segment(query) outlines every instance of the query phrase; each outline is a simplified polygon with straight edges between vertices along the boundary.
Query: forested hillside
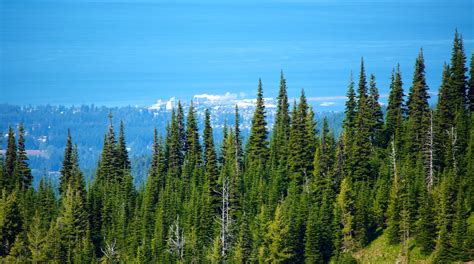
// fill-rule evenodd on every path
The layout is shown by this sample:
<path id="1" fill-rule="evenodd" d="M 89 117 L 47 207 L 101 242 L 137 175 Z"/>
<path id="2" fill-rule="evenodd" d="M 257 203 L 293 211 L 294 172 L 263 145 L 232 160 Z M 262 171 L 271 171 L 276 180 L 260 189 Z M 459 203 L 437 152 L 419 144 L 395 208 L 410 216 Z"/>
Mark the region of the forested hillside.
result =
<path id="1" fill-rule="evenodd" d="M 89 105 L 75 106 L 54 106 L 50 105 L 22 106 L 0 104 L 0 144 L 4 147 L 9 126 L 15 126 L 22 123 L 25 129 L 26 152 L 30 154 L 28 163 L 33 175 L 33 186 L 37 186 L 41 177 L 48 175 L 56 186 L 59 182 L 60 170 L 64 152 L 64 139 L 65 131 L 70 130 L 74 137 L 81 158 L 79 163 L 87 182 L 93 177 L 101 150 L 103 142 L 103 135 L 107 130 L 107 114 L 112 111 L 114 115 L 114 125 L 118 126 L 122 120 L 126 125 L 126 137 L 134 180 L 135 184 L 143 184 L 146 180 L 147 172 L 150 164 L 153 141 L 153 129 L 157 128 L 159 134 L 164 134 L 166 130 L 166 125 L 170 120 L 172 103 L 178 103 L 168 101 L 170 108 L 160 107 L 137 107 L 133 106 L 111 107 Z M 214 130 L 214 138 L 219 145 L 222 140 L 224 122 L 234 123 L 234 103 L 206 101 L 194 97 L 192 101 L 198 117 L 198 128 L 202 133 L 205 109 L 209 108 L 216 109 L 211 112 L 211 124 Z M 321 108 L 316 108 L 315 117 L 319 126 L 322 124 L 322 118 L 327 117 L 330 124 L 336 134 L 340 134 L 344 112 L 331 112 L 325 111 Z M 240 119 L 243 138 L 247 138 L 250 128 L 254 106 L 249 103 L 240 107 Z M 275 104 L 267 99 L 266 104 L 272 106 L 267 111 L 266 119 L 269 124 L 273 124 L 276 111 Z M 184 112 L 188 110 L 190 103 L 183 101 L 182 105 Z"/>
<path id="2" fill-rule="evenodd" d="M 32 177 L 25 146 L 25 128 L 20 125 L 17 132 L 10 126 L 5 156 L 1 158 L 0 181 L 0 259 L 7 262 L 106 263 L 329 263 L 362 263 L 368 259 L 363 252 L 369 252 L 383 240 L 382 247 L 396 248 L 397 261 L 403 263 L 415 262 L 414 252 L 430 263 L 447 263 L 474 259 L 474 228 L 471 217 L 474 207 L 474 57 L 470 56 L 469 68 L 461 36 L 455 32 L 451 60 L 444 66 L 442 83 L 438 91 L 438 102 L 434 109 L 430 108 L 423 50 L 419 51 L 412 78 L 402 76 L 398 66 L 394 65 L 386 114 L 382 113 L 375 76 L 366 72 L 363 59 L 357 77 L 350 76 L 347 89 L 347 99 L 342 133 L 336 136 L 324 118 L 320 130 L 303 89 L 298 101 L 289 103 L 285 77 L 281 76 L 275 120 L 270 134 L 267 122 L 262 80 L 258 82 L 257 99 L 248 137 L 242 136 L 239 108 L 235 106 L 235 118 L 224 127 L 221 142 L 215 142 L 210 110 L 206 110 L 201 121 L 192 105 L 185 111 L 180 103 L 173 111 L 164 135 L 154 130 L 151 164 L 145 186 L 134 186 L 125 134 L 126 121 L 114 126 L 113 112 L 109 114 L 109 123 L 94 179 L 87 185 L 79 165 L 80 158 L 74 133 L 64 131 L 65 150 L 61 168 L 58 196 L 49 180 L 42 178 L 37 189 L 32 189 Z M 198 127 L 198 122 L 204 122 L 202 135 Z"/>

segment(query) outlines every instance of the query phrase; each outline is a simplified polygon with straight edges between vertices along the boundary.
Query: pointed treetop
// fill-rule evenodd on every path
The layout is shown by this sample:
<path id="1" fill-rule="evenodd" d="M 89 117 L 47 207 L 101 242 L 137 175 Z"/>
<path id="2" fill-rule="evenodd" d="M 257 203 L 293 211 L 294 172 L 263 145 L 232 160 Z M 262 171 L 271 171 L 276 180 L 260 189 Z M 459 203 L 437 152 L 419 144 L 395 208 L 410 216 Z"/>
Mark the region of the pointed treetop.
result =
<path id="1" fill-rule="evenodd" d="M 347 99 L 345 103 L 345 111 L 344 128 L 347 129 L 351 129 L 355 126 L 356 110 L 357 103 L 356 102 L 356 95 L 354 89 L 354 88 L 353 74 L 351 70 L 349 80 L 347 93 L 346 95 Z"/>
<path id="2" fill-rule="evenodd" d="M 358 89 L 359 99 L 366 98 L 367 96 L 367 84 L 365 72 L 364 61 L 362 56 L 361 60 L 360 73 L 359 80 L 359 84 Z"/>
<path id="3" fill-rule="evenodd" d="M 258 90 L 256 105 L 254 113 L 252 120 L 252 125 L 248 145 L 249 159 L 253 161 L 253 160 L 258 161 L 259 158 L 261 162 L 262 161 L 266 160 L 267 154 L 267 135 L 265 115 L 265 108 L 264 104 L 263 91 L 261 79 L 259 79 Z"/>
<path id="4" fill-rule="evenodd" d="M 112 117 L 113 119 L 112 111 L 109 111 L 108 117 L 109 121 L 109 125 L 112 126 Z"/>
<path id="5" fill-rule="evenodd" d="M 416 60 L 414 73 L 413 78 L 413 83 L 410 92 L 407 105 L 410 117 L 411 116 L 420 110 L 425 113 L 429 107 L 428 104 L 429 95 L 428 92 L 428 87 L 426 83 L 425 74 L 425 67 L 423 55 L 423 49 L 421 48 L 418 56 Z"/>

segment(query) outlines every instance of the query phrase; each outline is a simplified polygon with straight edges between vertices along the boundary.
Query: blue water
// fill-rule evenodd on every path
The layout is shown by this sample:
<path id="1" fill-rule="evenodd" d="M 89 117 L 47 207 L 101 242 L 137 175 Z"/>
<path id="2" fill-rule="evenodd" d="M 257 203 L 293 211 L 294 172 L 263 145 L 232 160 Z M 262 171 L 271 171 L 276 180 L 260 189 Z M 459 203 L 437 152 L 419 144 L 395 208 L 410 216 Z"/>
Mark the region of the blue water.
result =
<path id="1" fill-rule="evenodd" d="M 290 96 L 297 96 L 301 88 L 305 88 L 308 97 L 342 96 L 346 91 L 348 77 L 351 70 L 357 75 L 361 56 L 365 59 L 367 72 L 376 74 L 380 94 L 387 94 L 391 69 L 400 62 L 406 91 L 411 80 L 414 62 L 420 47 L 424 49 L 429 87 L 435 92 L 439 86 L 443 62 L 449 61 L 455 27 L 463 34 L 466 52 L 470 55 L 474 51 L 473 0 L 450 1 L 295 1 L 261 2 L 247 1 L 231 4 L 223 4 L 218 1 L 185 2 L 159 1 L 89 1 L 79 0 L 49 1 L 1 0 L 0 23 L 0 103 L 25 104 L 60 104 L 151 105 L 156 99 L 174 96 L 187 100 L 196 94 L 246 93 L 245 97 L 254 97 L 259 76 L 263 80 L 265 96 L 274 97 L 277 92 L 280 69 L 284 70 L 288 83 Z M 343 100 L 327 100 L 335 103 L 332 108 L 342 108 Z"/>

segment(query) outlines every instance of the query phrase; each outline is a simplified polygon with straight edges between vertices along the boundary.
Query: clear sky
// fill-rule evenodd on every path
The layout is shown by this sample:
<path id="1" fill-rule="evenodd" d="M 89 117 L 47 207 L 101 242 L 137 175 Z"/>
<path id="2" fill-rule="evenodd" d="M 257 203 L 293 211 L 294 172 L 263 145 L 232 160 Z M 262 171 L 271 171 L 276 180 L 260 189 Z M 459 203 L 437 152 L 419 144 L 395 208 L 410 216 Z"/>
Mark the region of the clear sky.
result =
<path id="1" fill-rule="evenodd" d="M 254 1 L 246 0 L 229 3 L 225 1 L 205 1 L 77 0 L 48 1 L 32 0 L 0 0 L 0 103 L 23 104 L 47 104 L 150 105 L 160 98 L 166 99 L 173 96 L 189 101 L 196 94 L 215 94 L 234 93 L 242 97 L 253 98 L 256 91 L 258 77 L 262 78 L 266 97 L 276 97 L 280 70 L 284 71 L 287 78 L 290 96 L 295 97 L 303 87 L 308 97 L 314 97 L 323 110 L 326 104 L 341 109 L 350 71 L 358 76 L 360 57 L 364 57 L 367 73 L 375 73 L 381 94 L 387 94 L 391 69 L 400 63 L 405 86 L 408 91 L 417 52 L 423 47 L 426 61 L 428 83 L 432 91 L 438 90 L 443 62 L 449 61 L 454 30 L 458 29 L 463 36 L 468 58 L 474 49 L 473 0 L 409 0 L 350 1 L 334 0 L 304 1 Z"/>

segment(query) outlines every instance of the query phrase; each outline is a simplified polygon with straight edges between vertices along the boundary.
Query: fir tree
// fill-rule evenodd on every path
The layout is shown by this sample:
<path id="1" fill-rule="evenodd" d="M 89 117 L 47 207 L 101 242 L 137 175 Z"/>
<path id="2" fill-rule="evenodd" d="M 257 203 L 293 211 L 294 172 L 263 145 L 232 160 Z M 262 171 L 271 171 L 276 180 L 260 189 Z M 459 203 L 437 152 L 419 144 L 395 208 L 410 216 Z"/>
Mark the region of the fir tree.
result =
<path id="1" fill-rule="evenodd" d="M 367 100 L 366 100 L 368 96 L 367 93 L 368 89 L 367 88 L 367 84 L 365 70 L 364 61 L 362 57 L 361 59 L 360 70 L 359 81 L 358 85 L 357 94 L 356 111 L 359 112 L 366 106 L 363 105 L 367 104 Z"/>
<path id="2" fill-rule="evenodd" d="M 45 247 L 47 230 L 42 227 L 41 215 L 37 209 L 35 215 L 33 219 L 27 234 L 28 242 L 28 247 L 31 253 L 31 259 L 33 263 L 42 262 L 47 261 L 46 256 Z"/>
<path id="3" fill-rule="evenodd" d="M 46 230 L 49 229 L 51 221 L 57 216 L 57 204 L 55 194 L 52 185 L 51 181 L 46 180 L 45 177 L 41 177 L 36 195 L 37 210 L 39 211 L 41 222 L 41 227 Z"/>
<path id="4" fill-rule="evenodd" d="M 267 124 L 265 118 L 265 108 L 264 103 L 262 83 L 259 78 L 256 106 L 252 120 L 252 124 L 250 134 L 248 141 L 247 152 L 247 159 L 251 163 L 256 163 L 260 162 L 262 165 L 266 161 L 268 154 L 268 146 L 267 135 L 268 133 L 266 127 Z"/>
<path id="5" fill-rule="evenodd" d="M 352 184 L 349 178 L 344 178 L 341 183 L 340 191 L 336 198 L 335 207 L 335 220 L 339 230 L 336 234 L 335 243 L 337 252 L 342 253 L 346 253 L 351 252 L 355 250 L 354 233 L 354 227 L 355 200 L 353 195 Z"/>
<path id="6" fill-rule="evenodd" d="M 413 79 L 413 83 L 409 93 L 407 104 L 408 110 L 408 120 L 407 137 L 406 141 L 408 146 L 407 152 L 414 156 L 422 150 L 426 140 L 426 131 L 428 131 L 429 121 L 429 111 L 428 98 L 429 100 L 428 88 L 425 77 L 425 69 L 423 52 L 421 49 L 416 61 Z"/>
<path id="7" fill-rule="evenodd" d="M 310 207 L 305 234 L 305 263 L 323 263 L 323 257 L 320 251 L 320 246 L 322 243 L 320 236 L 321 232 L 322 224 L 319 220 L 318 213 L 318 208 L 314 205 Z"/>
<path id="8" fill-rule="evenodd" d="M 23 219 L 22 219 L 17 196 L 17 190 L 8 195 L 3 191 L 0 207 L 0 239 L 1 243 L 0 252 L 0 256 L 5 256 L 9 254 L 17 236 L 22 232 L 23 228 Z"/>
<path id="9" fill-rule="evenodd" d="M 276 114 L 275 123 L 273 127 L 273 131 L 270 144 L 270 151 L 272 158 L 272 165 L 275 169 L 278 165 L 280 167 L 286 163 L 287 156 L 287 152 L 286 148 L 289 137 L 290 129 L 290 122 L 289 107 L 287 91 L 286 80 L 284 77 L 282 70 L 281 74 L 279 91 L 277 99 L 277 110 Z"/>
<path id="10" fill-rule="evenodd" d="M 370 92 L 367 103 L 368 105 L 369 115 L 368 124 L 370 132 L 370 137 L 372 145 L 379 147 L 383 147 L 386 145 L 383 138 L 383 115 L 381 107 L 379 103 L 379 96 L 375 81 L 375 77 L 372 73 L 370 76 Z"/>
<path id="11" fill-rule="evenodd" d="M 13 174 L 14 173 L 17 156 L 17 148 L 15 140 L 15 135 L 12 127 L 9 127 L 8 136 L 7 147 L 5 157 L 5 173 L 2 187 L 6 188 L 7 191 L 12 191 L 15 187 L 16 181 Z"/>
<path id="12" fill-rule="evenodd" d="M 452 249 L 452 244 L 450 240 L 450 235 L 452 231 L 452 225 L 456 207 L 451 206 L 456 203 L 456 190 L 454 186 L 455 175 L 452 169 L 446 172 L 439 187 L 440 188 L 437 209 L 436 223 L 437 235 L 434 257 L 434 262 L 442 263 L 451 261 L 452 257 L 450 253 Z"/>
<path id="13" fill-rule="evenodd" d="M 404 101 L 404 95 L 402 79 L 399 65 L 397 65 L 397 70 L 392 73 L 390 88 L 390 92 L 388 102 L 386 117 L 386 131 L 388 138 L 395 141 L 395 145 L 397 149 L 400 147 L 400 143 L 403 131 L 403 123 L 405 114 Z"/>
<path id="14" fill-rule="evenodd" d="M 18 148 L 17 151 L 14 173 L 18 183 L 21 189 L 25 190 L 31 187 L 33 177 L 31 173 L 31 170 L 28 165 L 28 157 L 26 152 L 25 139 L 25 133 L 24 128 L 22 124 L 20 124 L 19 127 Z"/>
<path id="15" fill-rule="evenodd" d="M 288 161 L 288 165 L 291 173 L 291 177 L 296 180 L 300 184 L 308 180 L 309 174 L 310 176 L 314 155 L 314 151 L 311 147 L 315 144 L 314 138 L 311 142 L 311 132 L 308 123 L 308 112 L 309 108 L 307 104 L 306 98 L 303 90 L 302 90 L 299 102 L 292 112 L 292 119 L 289 142 L 290 152 L 289 150 L 290 157 Z"/>
<path id="16" fill-rule="evenodd" d="M 314 190 L 316 193 L 321 194 L 327 189 L 329 188 L 333 189 L 333 179 L 332 175 L 335 158 L 335 144 L 334 139 L 332 135 L 329 130 L 326 116 L 323 120 L 322 130 L 322 134 L 320 138 L 320 143 L 318 144 L 318 148 L 314 157 L 314 168 L 315 168 L 313 173 L 314 177 Z M 322 198 L 322 194 L 316 198 L 320 201 Z"/>
<path id="17" fill-rule="evenodd" d="M 402 190 L 401 185 L 401 179 L 399 173 L 397 156 L 394 142 L 392 139 L 391 146 L 391 156 L 390 161 L 391 165 L 392 179 L 391 187 L 390 191 L 389 202 L 387 210 L 387 227 L 386 231 L 389 243 L 394 244 L 400 242 L 400 227 L 401 205 L 401 194 Z"/>
<path id="18" fill-rule="evenodd" d="M 453 218 L 451 239 L 453 260 L 465 260 L 468 252 L 467 243 L 468 225 L 467 220 L 470 214 L 467 205 L 465 201 L 463 184 L 461 183 L 458 188 L 455 205 L 455 209 Z"/>
<path id="19" fill-rule="evenodd" d="M 436 227 L 435 224 L 435 212 L 433 211 L 433 207 L 434 201 L 431 193 L 425 188 L 421 188 L 420 196 L 420 206 L 418 210 L 418 219 L 416 223 L 416 240 L 417 244 L 420 248 L 422 253 L 429 254 L 433 251 L 435 244 Z"/>
<path id="20" fill-rule="evenodd" d="M 210 187 L 209 185 L 213 198 L 213 206 L 217 211 L 218 201 L 217 193 L 218 191 L 218 182 L 217 158 L 214 145 L 213 133 L 212 130 L 209 110 L 206 108 L 205 116 L 203 137 L 204 145 L 204 154 L 205 178 L 209 181 Z"/>
<path id="21" fill-rule="evenodd" d="M 470 104 L 469 110 L 470 108 L 471 116 L 473 112 L 474 114 L 474 54 L 471 54 L 470 65 L 470 70 L 469 89 L 468 96 Z"/>
<path id="22" fill-rule="evenodd" d="M 361 69 L 359 81 L 358 96 L 357 107 L 356 128 L 353 141 L 353 145 L 350 149 L 348 164 L 349 164 L 350 172 L 351 177 L 355 180 L 370 180 L 372 177 L 371 173 L 372 168 L 367 158 L 370 156 L 373 149 L 370 140 L 370 113 L 368 102 L 367 87 L 364 68 L 364 64 L 362 59 L 361 64 Z"/>
<path id="23" fill-rule="evenodd" d="M 155 209 L 158 202 L 160 192 L 164 186 L 164 152 L 158 138 L 157 130 L 154 128 L 154 138 L 152 159 L 147 181 L 146 186 L 143 202 L 144 211 L 143 220 L 146 227 L 147 233 L 151 234 L 152 230 Z"/>
<path id="24" fill-rule="evenodd" d="M 242 141 L 240 129 L 240 122 L 238 106 L 236 104 L 235 106 L 235 112 L 234 117 L 235 115 L 234 128 L 234 138 L 235 152 L 236 170 L 239 176 L 242 172 L 242 160 L 243 158 Z"/>
<path id="25" fill-rule="evenodd" d="M 249 225 L 249 220 L 247 216 L 248 215 L 244 213 L 242 216 L 238 234 L 235 248 L 234 253 L 234 260 L 240 263 L 246 263 L 250 261 L 251 254 L 252 248 L 252 237 Z"/>
<path id="26" fill-rule="evenodd" d="M 21 232 L 16 236 L 15 241 L 11 248 L 10 252 L 6 259 L 7 262 L 17 262 L 24 263 L 28 261 L 30 257 L 30 252 L 27 246 L 26 238 L 24 232 Z"/>
<path id="27" fill-rule="evenodd" d="M 68 128 L 66 144 L 62 166 L 60 170 L 61 175 L 60 178 L 60 185 L 59 190 L 60 194 L 62 194 L 66 192 L 67 187 L 70 182 L 71 174 L 73 165 L 72 162 L 72 153 L 73 149 L 71 136 L 70 131 Z"/>
<path id="28" fill-rule="evenodd" d="M 265 238 L 266 242 L 268 246 L 268 255 L 265 260 L 267 262 L 274 263 L 283 262 L 287 260 L 293 256 L 290 249 L 286 244 L 286 238 L 289 232 L 289 227 L 286 221 L 283 217 L 281 205 L 278 205 L 275 211 L 274 218 L 269 224 L 267 228 L 267 232 Z"/>
<path id="29" fill-rule="evenodd" d="M 321 205 L 319 209 L 319 218 L 318 220 L 321 224 L 321 229 L 320 238 L 321 242 L 320 247 L 324 262 L 329 262 L 332 255 L 333 257 L 334 247 L 332 238 L 336 228 L 334 226 L 334 217 L 333 213 L 334 209 L 335 196 L 336 196 L 332 188 L 329 188 L 324 191 L 322 195 L 323 197 Z"/>
<path id="30" fill-rule="evenodd" d="M 357 116 L 356 107 L 357 107 L 356 96 L 354 89 L 354 84 L 352 74 L 352 72 L 351 72 L 349 81 L 348 90 L 346 95 L 347 99 L 345 105 L 345 117 L 343 125 L 346 132 L 348 135 L 352 136 L 355 128 L 356 120 L 356 114 Z"/>
<path id="31" fill-rule="evenodd" d="M 456 30 L 454 35 L 453 46 L 451 61 L 451 69 L 450 71 L 451 75 L 449 89 L 450 87 L 452 98 L 452 106 L 451 111 L 463 111 L 467 105 L 467 76 L 466 78 L 467 69 L 465 65 L 466 63 L 466 56 L 464 52 L 463 41 L 462 37 Z"/>
<path id="32" fill-rule="evenodd" d="M 117 165 L 119 169 L 129 170 L 130 168 L 130 162 L 128 156 L 128 151 L 126 145 L 125 138 L 125 134 L 124 130 L 125 130 L 123 121 L 121 121 L 120 124 L 118 141 L 117 142 Z"/>

